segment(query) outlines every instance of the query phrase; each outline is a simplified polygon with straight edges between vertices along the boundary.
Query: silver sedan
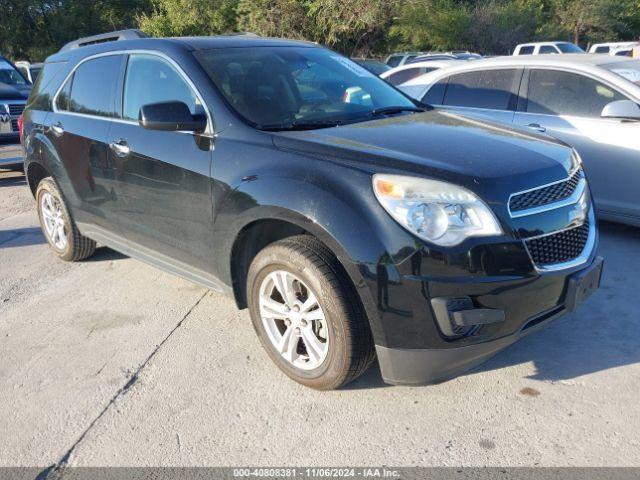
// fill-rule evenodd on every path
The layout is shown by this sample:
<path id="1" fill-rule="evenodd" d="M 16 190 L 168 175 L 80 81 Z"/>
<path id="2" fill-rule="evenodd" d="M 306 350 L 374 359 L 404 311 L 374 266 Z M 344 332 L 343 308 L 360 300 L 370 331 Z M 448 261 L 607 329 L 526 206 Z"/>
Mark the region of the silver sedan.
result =
<path id="1" fill-rule="evenodd" d="M 401 90 L 419 100 L 441 109 L 451 110 L 464 115 L 526 128 L 560 139 L 576 149 L 582 158 L 595 199 L 600 218 L 640 226 L 640 60 L 612 56 L 582 55 L 503 57 L 476 61 L 422 75 L 399 86 Z"/>

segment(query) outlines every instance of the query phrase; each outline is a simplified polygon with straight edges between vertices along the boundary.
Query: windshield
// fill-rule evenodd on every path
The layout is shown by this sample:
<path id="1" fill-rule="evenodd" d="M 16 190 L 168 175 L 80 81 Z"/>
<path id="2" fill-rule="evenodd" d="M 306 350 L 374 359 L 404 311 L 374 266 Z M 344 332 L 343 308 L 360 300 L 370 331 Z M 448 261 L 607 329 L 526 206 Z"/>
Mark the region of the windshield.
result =
<path id="1" fill-rule="evenodd" d="M 564 53 L 586 53 L 582 49 L 574 44 L 568 43 L 558 43 L 557 46 L 560 51 Z"/>
<path id="2" fill-rule="evenodd" d="M 26 79 L 8 62 L 0 58 L 0 83 L 4 83 L 10 85 L 27 85 L 28 83 Z"/>
<path id="3" fill-rule="evenodd" d="M 267 47 L 249 48 L 236 48 L 204 50 L 194 54 L 220 92 L 235 111 L 258 128 L 272 130 L 310 127 L 321 128 L 371 119 L 372 115 L 395 108 L 398 113 L 404 110 L 416 110 L 415 104 L 388 84 L 356 63 L 327 49 L 311 47 Z"/>
<path id="4" fill-rule="evenodd" d="M 610 64 L 602 65 L 602 67 L 635 84 L 640 86 L 640 60 L 632 60 L 626 61 L 618 62 Z"/>

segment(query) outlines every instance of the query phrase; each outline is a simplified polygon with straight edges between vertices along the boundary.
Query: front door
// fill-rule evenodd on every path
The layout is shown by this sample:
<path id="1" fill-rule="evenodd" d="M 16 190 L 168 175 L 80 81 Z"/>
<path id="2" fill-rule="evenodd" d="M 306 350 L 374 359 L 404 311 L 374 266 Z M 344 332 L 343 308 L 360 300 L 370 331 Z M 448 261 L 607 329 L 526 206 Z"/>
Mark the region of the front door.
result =
<path id="1" fill-rule="evenodd" d="M 193 114 L 204 112 L 204 105 L 181 71 L 169 59 L 153 54 L 129 54 L 124 80 L 122 100 L 122 119 L 114 122 L 109 134 L 112 161 L 115 166 L 119 183 L 117 208 L 125 238 L 137 246 L 152 250 L 155 257 L 159 254 L 205 271 L 210 271 L 208 265 L 212 263 L 211 251 L 212 209 L 210 173 L 212 157 L 211 121 L 204 135 L 185 132 L 170 132 L 146 130 L 138 124 L 139 110 L 143 105 L 170 101 L 181 101 L 188 105 Z"/>
<path id="2" fill-rule="evenodd" d="M 637 187 L 637 180 L 640 176 L 640 123 L 601 118 L 602 109 L 610 102 L 627 99 L 623 94 L 597 80 L 575 73 L 555 70 L 533 69 L 530 73 L 525 111 L 516 113 L 514 120 L 515 124 L 545 131 L 550 135 L 563 141 L 575 148 L 582 158 L 597 208 L 600 212 L 612 218 L 616 216 L 621 220 L 628 216 L 640 219 L 640 191 Z"/>

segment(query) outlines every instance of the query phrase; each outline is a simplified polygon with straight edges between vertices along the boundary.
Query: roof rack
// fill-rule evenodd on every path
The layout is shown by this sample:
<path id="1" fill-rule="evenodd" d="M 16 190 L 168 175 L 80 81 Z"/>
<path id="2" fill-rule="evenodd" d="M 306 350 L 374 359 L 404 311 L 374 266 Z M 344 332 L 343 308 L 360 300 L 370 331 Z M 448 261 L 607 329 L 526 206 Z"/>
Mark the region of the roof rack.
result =
<path id="1" fill-rule="evenodd" d="M 66 51 L 77 48 L 103 43 L 122 40 L 130 40 L 144 38 L 148 38 L 149 36 L 140 30 L 136 29 L 129 29 L 127 30 L 115 31 L 87 37 L 84 37 L 70 42 L 64 45 L 60 50 L 60 52 Z"/>

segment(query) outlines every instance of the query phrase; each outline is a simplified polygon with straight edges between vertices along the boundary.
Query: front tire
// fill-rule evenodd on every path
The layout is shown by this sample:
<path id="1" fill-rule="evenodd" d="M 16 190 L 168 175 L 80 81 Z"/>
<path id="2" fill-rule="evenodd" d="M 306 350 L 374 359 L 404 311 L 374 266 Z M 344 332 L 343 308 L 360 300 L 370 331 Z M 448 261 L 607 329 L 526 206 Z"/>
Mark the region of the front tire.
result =
<path id="1" fill-rule="evenodd" d="M 57 186 L 51 177 L 46 177 L 38 185 L 36 191 L 37 208 L 40 222 L 44 235 L 50 247 L 59 258 L 66 261 L 80 261 L 92 255 L 96 248 L 96 242 L 82 235 L 72 219 L 67 206 Z"/>
<path id="2" fill-rule="evenodd" d="M 311 236 L 300 235 L 279 241 L 263 249 L 256 257 L 249 268 L 247 286 L 249 308 L 254 327 L 260 340 L 270 357 L 282 371 L 295 381 L 315 389 L 324 390 L 336 389 L 353 380 L 365 372 L 375 358 L 375 352 L 368 322 L 354 290 L 334 255 L 322 244 Z"/>

